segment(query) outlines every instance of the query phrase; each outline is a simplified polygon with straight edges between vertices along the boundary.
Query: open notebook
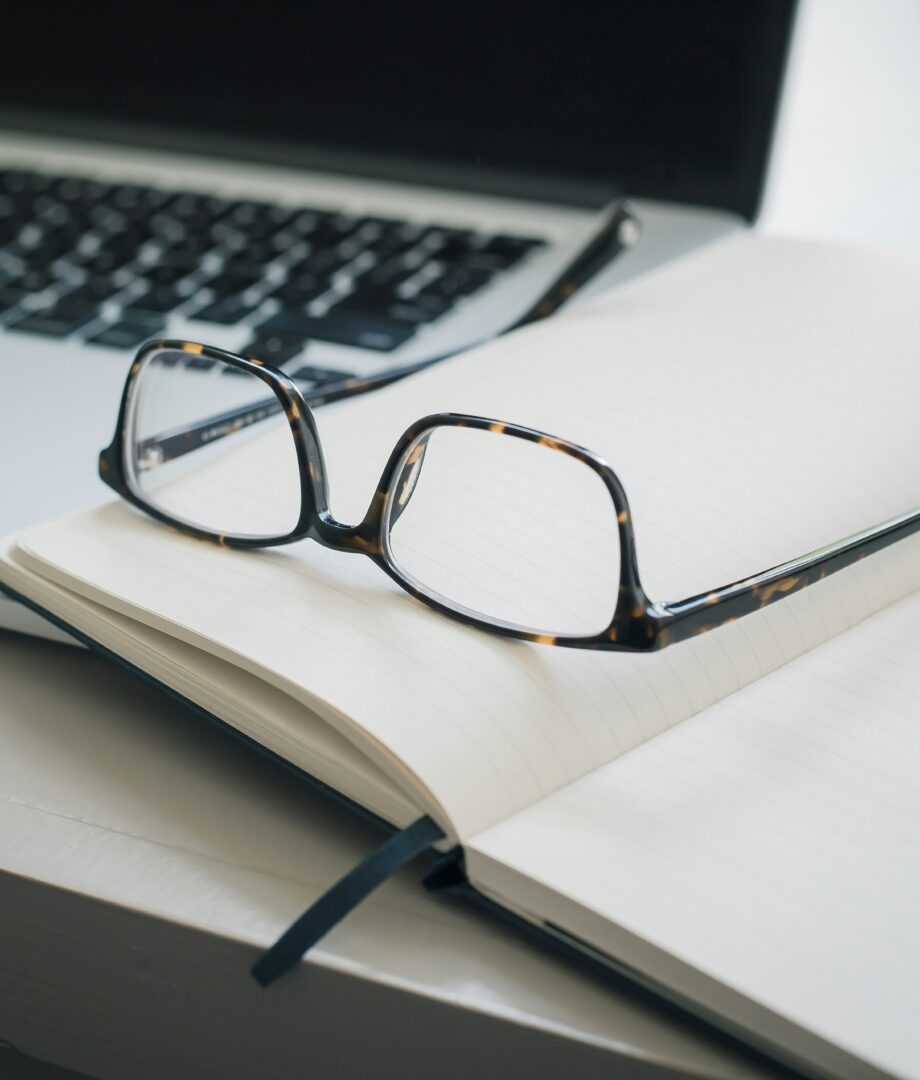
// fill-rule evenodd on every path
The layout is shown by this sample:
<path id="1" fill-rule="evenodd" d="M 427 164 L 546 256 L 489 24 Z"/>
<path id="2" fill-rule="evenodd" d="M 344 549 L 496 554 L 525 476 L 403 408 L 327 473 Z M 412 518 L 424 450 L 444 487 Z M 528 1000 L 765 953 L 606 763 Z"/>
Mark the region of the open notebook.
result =
<path id="1" fill-rule="evenodd" d="M 306 543 L 264 552 L 239 552 L 183 537 L 119 503 L 8 537 L 0 552 L 0 582 L 360 805 L 400 828 L 426 813 L 439 823 L 476 891 L 570 945 L 628 974 L 806 1072 L 824 1076 L 918 1076 L 920 1067 L 920 609 L 920 538 L 908 539 L 735 624 L 648 656 L 580 651 L 511 642 L 453 622 L 415 603 L 369 562 Z M 646 277 L 583 310 L 516 334 L 370 396 L 318 412 L 337 519 L 359 520 L 397 435 L 421 415 L 446 410 L 477 413 L 541 428 L 602 453 L 617 471 L 631 500 L 643 583 L 653 600 L 677 599 L 741 578 L 914 508 L 920 496 L 919 264 L 913 259 L 748 236 L 731 238 Z M 236 467 L 233 481 L 242 493 L 254 479 Z M 563 551 L 570 540 L 561 521 L 552 539 Z"/>

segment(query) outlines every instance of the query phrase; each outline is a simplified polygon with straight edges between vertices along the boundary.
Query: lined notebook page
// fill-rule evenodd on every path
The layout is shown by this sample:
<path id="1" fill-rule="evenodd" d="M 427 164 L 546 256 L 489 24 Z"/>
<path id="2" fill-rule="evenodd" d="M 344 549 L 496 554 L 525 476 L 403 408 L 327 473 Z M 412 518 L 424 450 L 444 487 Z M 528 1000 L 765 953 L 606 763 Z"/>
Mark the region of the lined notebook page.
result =
<path id="1" fill-rule="evenodd" d="M 920 397 L 920 318 L 914 302 L 918 264 L 906 259 L 744 236 L 724 242 L 612 294 L 604 303 L 502 340 L 379 393 L 318 412 L 336 513 L 345 522 L 361 518 L 397 435 L 420 415 L 443 410 L 468 411 L 543 428 L 602 453 L 616 467 L 631 499 L 644 581 L 653 599 L 677 598 L 753 573 L 914 507 L 920 491 L 920 432 L 912 406 Z M 413 603 L 367 561 L 306 544 L 264 553 L 235 552 L 181 538 L 121 505 L 33 531 L 21 540 L 22 556 L 45 572 L 82 579 L 88 592 L 245 666 L 325 713 L 405 784 L 414 783 L 455 836 L 469 836 L 602 765 L 920 585 L 920 542 L 907 541 L 731 627 L 653 656 L 577 652 L 509 642 L 457 625 Z M 564 551 L 569 521 L 559 520 L 551 540 Z"/>
<path id="2" fill-rule="evenodd" d="M 597 772 L 473 840 L 467 857 L 470 874 L 525 909 L 538 910 L 577 935 L 716 1010 L 814 1056 L 834 1075 L 873 1076 L 875 1072 L 826 1057 L 829 1051 L 783 1027 L 786 1020 L 896 1076 L 920 1076 L 920 685 L 920 595 L 914 594 Z M 711 979 L 758 1004 L 757 1010 L 727 995 Z"/>

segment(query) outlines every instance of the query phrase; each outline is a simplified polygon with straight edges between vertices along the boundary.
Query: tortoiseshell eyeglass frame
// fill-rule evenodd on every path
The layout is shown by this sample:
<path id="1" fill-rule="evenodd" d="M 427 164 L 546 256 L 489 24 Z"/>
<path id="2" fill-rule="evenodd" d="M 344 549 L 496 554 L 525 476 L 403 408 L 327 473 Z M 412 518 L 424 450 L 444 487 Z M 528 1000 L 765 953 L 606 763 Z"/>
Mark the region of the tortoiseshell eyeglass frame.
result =
<path id="1" fill-rule="evenodd" d="M 478 628 L 509 637 L 549 645 L 602 650 L 653 651 L 729 623 L 800 590 L 905 537 L 920 531 L 920 508 L 811 553 L 711 591 L 671 603 L 650 602 L 640 582 L 633 524 L 626 493 L 617 475 L 601 457 L 580 446 L 533 429 L 480 416 L 446 413 L 425 416 L 406 429 L 391 453 L 363 521 L 352 526 L 337 521 L 330 513 L 325 463 L 313 414 L 300 388 L 287 375 L 267 364 L 193 342 L 155 341 L 142 346 L 130 370 L 123 393 L 114 439 L 99 455 L 99 476 L 117 493 L 150 516 L 189 535 L 234 548 L 262 548 L 311 539 L 330 549 L 365 554 L 412 596 L 441 613 Z M 478 615 L 424 589 L 402 572 L 389 550 L 389 527 L 401 511 L 398 493 L 408 483 L 411 492 L 410 473 L 432 432 L 443 426 L 475 428 L 534 442 L 580 461 L 600 476 L 613 502 L 619 529 L 620 592 L 609 624 L 602 632 L 587 636 L 544 633 Z M 290 533 L 264 538 L 225 535 L 196 527 L 161 511 L 133 487 L 128 463 L 130 407 L 137 380 L 146 365 L 162 350 L 190 352 L 245 370 L 265 383 L 273 397 L 245 410 L 209 418 L 204 424 L 163 434 L 155 440 L 160 461 L 177 457 L 202 445 L 204 430 L 210 442 L 283 410 L 290 427 L 299 463 L 301 509 L 297 523 Z M 338 398 L 362 391 L 366 385 L 356 379 L 333 395 Z"/>

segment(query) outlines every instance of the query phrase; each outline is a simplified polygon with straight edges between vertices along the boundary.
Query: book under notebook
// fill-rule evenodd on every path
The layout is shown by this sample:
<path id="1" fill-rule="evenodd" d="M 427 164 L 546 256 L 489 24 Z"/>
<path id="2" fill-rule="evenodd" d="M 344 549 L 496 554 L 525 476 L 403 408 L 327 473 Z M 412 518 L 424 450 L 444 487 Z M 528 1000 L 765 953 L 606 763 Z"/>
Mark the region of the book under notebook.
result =
<path id="1" fill-rule="evenodd" d="M 786 704 L 793 699 L 809 731 L 840 687 L 856 693 L 846 664 L 836 684 L 800 675 L 900 612 L 920 583 L 920 538 L 905 540 L 734 624 L 649 655 L 553 648 L 503 639 L 450 620 L 416 603 L 367 560 L 305 542 L 264 552 L 234 550 L 182 536 L 123 504 L 114 504 L 12 537 L 0 554 L 0 580 L 272 749 L 397 825 L 427 813 L 464 852 L 471 883 L 511 910 L 606 958 L 819 1075 L 911 1075 L 907 1028 L 880 1043 L 881 1025 L 848 1023 L 875 996 L 907 993 L 903 971 L 883 963 L 892 939 L 867 933 L 878 891 L 893 881 L 903 901 L 887 922 L 917 910 L 919 862 L 911 845 L 891 874 L 863 892 L 861 848 L 839 846 L 832 813 L 815 814 L 796 832 L 783 798 L 806 799 L 813 772 L 768 768 L 804 745 Z M 912 408 L 920 393 L 916 259 L 741 235 L 656 272 L 581 310 L 516 334 L 373 395 L 318 411 L 335 516 L 346 523 L 362 518 L 393 444 L 410 422 L 435 411 L 469 412 L 539 428 L 603 454 L 619 474 L 631 503 L 643 583 L 652 600 L 676 600 L 753 574 L 915 508 L 920 490 L 920 432 Z M 237 458 L 230 473 L 213 472 L 189 497 L 272 500 L 281 477 L 264 468 L 255 439 L 251 469 Z M 845 924 L 809 932 L 813 920 L 834 921 L 831 884 L 860 906 L 861 967 L 831 961 Z M 857 752 L 863 713 L 856 713 L 842 742 L 806 740 L 815 778 Z M 513 487 L 471 464 L 462 497 L 488 497 L 498 517 L 513 514 Z M 576 551 L 579 522 L 549 512 L 534 542 L 553 552 Z M 747 859 L 763 860 L 765 875 L 732 876 L 739 831 L 751 830 Z M 816 899 L 793 912 L 778 902 L 785 879 Z M 910 763 L 911 732 L 900 721 L 891 753 Z M 513 578 L 523 539 L 510 528 L 504 570 Z M 836 991 L 821 1009 L 809 1009 L 805 989 L 825 998 L 824 961 Z M 752 710 L 761 726 L 742 751 L 734 741 Z M 875 691 L 894 684 L 879 671 L 863 694 L 871 715 Z M 781 726 L 780 749 L 758 745 L 764 726 Z M 815 855 L 824 845 L 839 862 L 831 880 Z M 854 797 L 853 806 L 874 807 L 885 785 Z M 732 772 L 733 755 L 767 755 Z M 753 943 L 790 941 L 782 957 Z M 902 837 L 887 809 L 879 827 Z M 458 492 L 436 492 L 449 514 Z M 725 896 L 737 917 L 717 920 Z M 693 905 L 673 884 L 683 872 Z M 745 768 L 763 781 L 738 783 Z"/>

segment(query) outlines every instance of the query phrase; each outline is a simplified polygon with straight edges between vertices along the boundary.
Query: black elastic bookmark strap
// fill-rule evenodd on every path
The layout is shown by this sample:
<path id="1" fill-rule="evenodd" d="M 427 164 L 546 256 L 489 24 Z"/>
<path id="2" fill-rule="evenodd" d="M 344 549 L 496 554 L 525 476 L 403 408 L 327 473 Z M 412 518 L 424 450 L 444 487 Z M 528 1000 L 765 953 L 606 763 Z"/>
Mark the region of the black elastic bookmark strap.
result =
<path id="1" fill-rule="evenodd" d="M 366 897 L 398 870 L 443 838 L 445 834 L 430 817 L 425 816 L 393 835 L 317 900 L 253 965 L 250 973 L 262 986 L 266 986 L 296 965 L 306 952 Z"/>

